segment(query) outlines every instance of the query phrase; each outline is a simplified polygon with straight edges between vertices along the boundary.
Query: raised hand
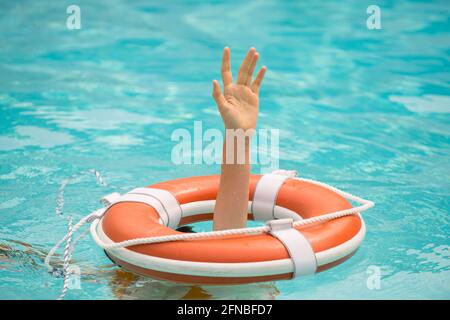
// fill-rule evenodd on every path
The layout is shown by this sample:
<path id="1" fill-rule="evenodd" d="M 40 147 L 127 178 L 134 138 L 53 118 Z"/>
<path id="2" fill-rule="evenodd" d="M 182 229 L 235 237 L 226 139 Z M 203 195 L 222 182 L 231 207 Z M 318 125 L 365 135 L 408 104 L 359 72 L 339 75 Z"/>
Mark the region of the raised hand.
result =
<path id="1" fill-rule="evenodd" d="M 241 65 L 236 83 L 233 83 L 232 75 L 230 67 L 230 50 L 227 46 L 223 51 L 222 66 L 222 79 L 224 87 L 224 95 L 217 80 L 213 80 L 213 96 L 217 104 L 219 110 L 224 122 L 226 129 L 255 129 L 258 115 L 259 105 L 259 90 L 267 67 L 262 67 L 255 78 L 252 82 L 252 75 L 256 66 L 259 56 L 255 48 L 251 48 L 248 52 Z"/>
<path id="2" fill-rule="evenodd" d="M 217 80 L 213 80 L 213 95 L 224 122 L 227 133 L 224 140 L 223 156 L 219 188 L 214 209 L 214 230 L 241 228 L 246 226 L 249 194 L 250 164 L 250 146 L 251 136 L 245 139 L 243 147 L 238 145 L 234 136 L 228 136 L 229 130 L 236 134 L 236 129 L 244 129 L 247 136 L 249 130 L 255 130 L 258 116 L 259 104 L 258 92 L 266 70 L 263 66 L 252 82 L 252 76 L 258 60 L 259 55 L 253 47 L 249 50 L 240 68 L 236 83 L 233 83 L 232 74 L 230 68 L 230 48 L 224 48 L 222 62 L 222 79 L 224 87 L 224 95 Z M 243 150 L 244 162 L 240 164 L 237 160 L 236 153 L 239 155 Z M 232 158 L 232 163 L 228 162 L 228 158 Z"/>

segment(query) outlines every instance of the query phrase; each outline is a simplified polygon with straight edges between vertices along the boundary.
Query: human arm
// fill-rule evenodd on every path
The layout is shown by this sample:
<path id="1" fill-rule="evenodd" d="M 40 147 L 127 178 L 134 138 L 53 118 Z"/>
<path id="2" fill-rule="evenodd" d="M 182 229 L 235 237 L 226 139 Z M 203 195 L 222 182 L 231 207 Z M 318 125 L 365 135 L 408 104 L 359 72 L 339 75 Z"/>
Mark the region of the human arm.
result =
<path id="1" fill-rule="evenodd" d="M 219 230 L 245 227 L 247 219 L 247 210 L 249 194 L 250 164 L 250 151 L 251 135 L 255 129 L 259 110 L 259 91 L 266 69 L 262 67 L 252 82 L 252 77 L 259 55 L 254 48 L 250 49 L 241 65 L 236 83 L 233 82 L 230 64 L 230 51 L 228 47 L 223 50 L 222 67 L 222 78 L 224 89 L 223 95 L 218 81 L 213 80 L 213 96 L 223 119 L 226 131 L 224 142 L 220 181 L 214 212 L 214 230 Z M 241 138 L 243 144 L 236 143 Z"/>

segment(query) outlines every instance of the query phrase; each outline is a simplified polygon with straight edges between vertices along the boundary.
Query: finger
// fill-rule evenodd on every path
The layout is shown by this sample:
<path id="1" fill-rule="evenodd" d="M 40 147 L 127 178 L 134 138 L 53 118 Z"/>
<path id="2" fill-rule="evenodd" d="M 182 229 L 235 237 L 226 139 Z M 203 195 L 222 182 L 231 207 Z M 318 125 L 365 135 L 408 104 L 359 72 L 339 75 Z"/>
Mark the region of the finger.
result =
<path id="1" fill-rule="evenodd" d="M 247 78 L 246 85 L 248 86 L 250 85 L 252 80 L 252 76 L 258 60 L 259 58 L 259 54 L 256 52 L 253 57 L 252 61 L 247 72 Z"/>
<path id="2" fill-rule="evenodd" d="M 213 80 L 213 91 L 212 95 L 217 104 L 219 108 L 220 109 L 226 102 L 226 100 L 222 94 L 220 86 L 217 80 Z"/>
<path id="3" fill-rule="evenodd" d="M 232 77 L 230 61 L 230 49 L 226 46 L 223 51 L 222 63 L 222 67 L 221 71 L 222 75 L 222 79 L 224 87 L 232 83 Z"/>
<path id="4" fill-rule="evenodd" d="M 238 76 L 237 84 L 245 85 L 247 83 L 247 79 L 248 75 L 247 71 L 250 65 L 254 55 L 256 51 L 255 48 L 252 47 L 248 52 L 242 63 L 239 71 Z"/>
<path id="5" fill-rule="evenodd" d="M 255 93 L 258 94 L 262 82 L 266 71 L 266 67 L 264 65 L 259 71 L 256 77 L 251 86 L 251 90 Z"/>

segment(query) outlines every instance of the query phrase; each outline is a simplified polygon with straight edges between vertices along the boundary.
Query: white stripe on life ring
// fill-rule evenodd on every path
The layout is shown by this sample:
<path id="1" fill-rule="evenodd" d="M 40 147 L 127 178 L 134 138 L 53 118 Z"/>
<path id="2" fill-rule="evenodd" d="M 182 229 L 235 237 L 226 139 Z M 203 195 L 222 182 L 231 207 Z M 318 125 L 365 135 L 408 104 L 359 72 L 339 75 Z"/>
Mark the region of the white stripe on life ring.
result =
<path id="1" fill-rule="evenodd" d="M 202 214 L 213 213 L 216 201 L 217 200 L 204 200 L 202 201 L 197 201 L 184 204 L 181 205 L 182 213 L 182 217 L 188 217 L 193 216 L 198 214 Z M 290 218 L 295 221 L 302 220 L 302 217 L 297 214 L 296 212 L 286 208 L 278 206 L 274 206 L 274 213 L 275 219 Z M 248 212 L 251 212 L 252 201 L 248 201 Z"/>
<path id="2" fill-rule="evenodd" d="M 253 197 L 252 212 L 255 220 L 263 221 L 267 221 L 275 219 L 274 214 L 274 208 L 276 204 L 278 193 L 281 187 L 288 178 L 289 177 L 281 175 L 273 174 L 266 174 L 261 177 L 256 186 Z"/>
<path id="3" fill-rule="evenodd" d="M 279 219 L 270 221 L 266 224 L 270 227 L 270 234 L 277 238 L 280 242 L 281 241 L 289 253 L 294 265 L 294 273 L 293 277 L 315 274 L 317 267 L 317 263 L 315 253 L 308 240 L 302 233 L 293 227 L 293 219 Z"/>
<path id="4" fill-rule="evenodd" d="M 167 226 L 174 229 L 178 227 L 180 220 L 182 216 L 182 210 L 176 198 L 173 194 L 166 190 L 154 188 L 136 188 L 131 191 L 127 194 L 143 194 L 153 198 L 160 202 L 161 205 L 169 218 Z"/>

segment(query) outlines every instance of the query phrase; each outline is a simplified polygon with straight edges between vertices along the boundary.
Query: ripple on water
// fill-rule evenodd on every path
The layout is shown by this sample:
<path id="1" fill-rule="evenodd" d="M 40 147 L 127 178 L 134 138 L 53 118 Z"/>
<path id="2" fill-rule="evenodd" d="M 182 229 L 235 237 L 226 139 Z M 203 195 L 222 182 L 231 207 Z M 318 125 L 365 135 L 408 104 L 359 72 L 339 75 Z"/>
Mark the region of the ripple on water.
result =
<path id="1" fill-rule="evenodd" d="M 398 96 L 394 95 L 389 97 L 390 101 L 402 104 L 409 110 L 412 112 L 423 113 L 450 113 L 450 96 L 434 95 L 425 95 L 421 97 L 409 96 Z"/>

